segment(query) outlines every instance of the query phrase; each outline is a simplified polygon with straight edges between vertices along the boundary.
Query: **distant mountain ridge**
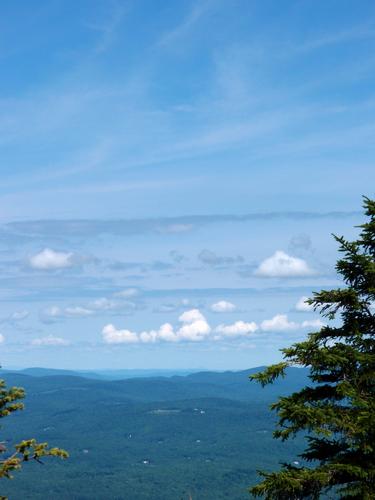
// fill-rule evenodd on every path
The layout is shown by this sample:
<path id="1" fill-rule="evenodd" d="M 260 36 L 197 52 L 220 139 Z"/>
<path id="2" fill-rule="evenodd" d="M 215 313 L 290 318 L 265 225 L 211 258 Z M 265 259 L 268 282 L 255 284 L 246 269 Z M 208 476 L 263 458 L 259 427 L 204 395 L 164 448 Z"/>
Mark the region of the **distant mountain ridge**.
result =
<path id="1" fill-rule="evenodd" d="M 130 369 L 108 370 L 73 370 L 37 367 L 28 367 L 30 368 L 18 369 L 0 369 L 0 375 L 8 373 L 15 373 L 28 375 L 37 377 L 63 375 L 72 376 L 78 376 L 92 379 L 105 380 L 118 380 L 132 378 L 139 378 L 157 376 L 170 377 L 176 375 L 187 375 L 198 371 L 199 370 L 187 369 L 176 370 L 170 369 Z"/>
<path id="2" fill-rule="evenodd" d="M 258 367 L 246 370 L 219 372 L 203 371 L 182 375 L 124 378 L 120 380 L 109 380 L 85 377 L 85 372 L 35 368 L 19 371 L 1 371 L 0 378 L 4 378 L 8 386 L 20 386 L 26 389 L 25 411 L 15 415 L 11 415 L 2 429 L 2 440 L 10 444 L 30 436 L 68 450 L 70 454 L 69 462 L 46 461 L 42 472 L 37 464 L 31 464 L 22 471 L 22 479 L 2 483 L 2 493 L 13 499 L 44 500 L 48 498 L 87 500 L 144 500 L 155 499 L 172 500 L 189 498 L 190 491 L 194 499 L 244 500 L 249 498 L 247 488 L 256 481 L 256 469 L 274 469 L 280 461 L 296 461 L 302 448 L 302 438 L 286 443 L 276 442 L 272 436 L 276 416 L 268 409 L 278 396 L 298 390 L 309 382 L 307 369 L 288 368 L 286 377 L 263 389 L 257 383 L 249 381 L 249 375 L 263 369 Z"/>
<path id="3" fill-rule="evenodd" d="M 79 389 L 90 392 L 94 389 L 96 394 L 102 394 L 105 399 L 110 395 L 123 399 L 139 401 L 161 401 L 216 397 L 241 401 L 263 401 L 273 399 L 280 395 L 289 393 L 298 390 L 309 382 L 307 369 L 297 368 L 289 368 L 285 379 L 276 380 L 272 385 L 261 388 L 257 383 L 249 381 L 249 375 L 260 371 L 265 367 L 258 367 L 245 370 L 237 371 L 215 372 L 204 371 L 182 375 L 125 378 L 112 380 L 93 376 L 86 377 L 84 372 L 76 372 L 65 370 L 61 370 L 33 368 L 19 371 L 10 372 L 2 371 L 0 377 L 4 377 L 8 385 L 19 385 L 24 386 L 28 394 L 36 394 L 48 389 L 56 391 L 75 391 Z"/>

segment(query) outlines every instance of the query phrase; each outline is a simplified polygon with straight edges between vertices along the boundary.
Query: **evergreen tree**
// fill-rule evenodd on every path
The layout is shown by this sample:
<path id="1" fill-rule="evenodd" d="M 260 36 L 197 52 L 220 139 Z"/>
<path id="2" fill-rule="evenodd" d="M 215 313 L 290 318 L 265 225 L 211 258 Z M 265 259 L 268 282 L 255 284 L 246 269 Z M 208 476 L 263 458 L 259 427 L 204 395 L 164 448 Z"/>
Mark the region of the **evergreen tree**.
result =
<path id="1" fill-rule="evenodd" d="M 41 462 L 42 457 L 51 456 L 56 456 L 62 458 L 68 458 L 68 452 L 58 448 L 49 448 L 47 443 L 39 443 L 34 439 L 27 439 L 18 444 L 14 445 L 14 452 L 9 453 L 5 443 L 0 443 L 0 454 L 7 454 L 6 458 L 0 460 L 0 478 L 4 478 L 13 479 L 12 472 L 21 469 L 23 462 L 33 461 Z M 23 388 L 13 387 L 7 389 L 4 380 L 0 380 L 0 418 L 6 417 L 12 413 L 23 409 L 24 405 L 20 400 L 24 398 L 25 394 Z M 0 495 L 0 500 L 6 500 L 6 497 Z"/>
<path id="2" fill-rule="evenodd" d="M 360 226 L 361 230 L 358 240 L 351 242 L 335 235 L 342 256 L 336 264 L 336 271 L 342 276 L 345 287 L 317 293 L 308 302 L 325 317 L 329 320 L 341 317 L 339 326 L 326 325 L 318 332 L 310 333 L 306 341 L 297 343 L 283 350 L 284 360 L 251 377 L 263 386 L 272 382 L 280 376 L 285 376 L 285 369 L 291 365 L 310 367 L 311 385 L 300 391 L 280 399 L 270 407 L 278 414 L 278 423 L 274 436 L 284 441 L 300 432 L 306 433 L 307 449 L 301 454 L 303 465 L 282 464 L 282 468 L 276 472 L 259 472 L 264 480 L 249 490 L 253 495 L 271 499 L 317 499 L 330 492 L 342 499 L 353 499 L 364 500 L 375 499 L 375 320 L 374 316 L 375 294 L 375 201 L 364 197 L 365 212 L 368 217 L 367 222 Z"/>

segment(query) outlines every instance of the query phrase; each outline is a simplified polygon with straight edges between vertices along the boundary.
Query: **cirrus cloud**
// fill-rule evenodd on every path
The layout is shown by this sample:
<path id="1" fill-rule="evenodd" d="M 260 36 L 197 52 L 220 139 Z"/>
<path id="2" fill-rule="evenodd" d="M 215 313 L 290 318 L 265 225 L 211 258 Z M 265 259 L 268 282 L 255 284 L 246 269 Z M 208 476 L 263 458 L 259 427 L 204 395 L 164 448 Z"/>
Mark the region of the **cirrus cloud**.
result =
<path id="1" fill-rule="evenodd" d="M 36 338 L 31 341 L 32 346 L 66 346 L 70 344 L 71 343 L 67 340 L 60 337 L 56 337 L 52 335 L 47 335 L 49 336 L 38 338 Z"/>

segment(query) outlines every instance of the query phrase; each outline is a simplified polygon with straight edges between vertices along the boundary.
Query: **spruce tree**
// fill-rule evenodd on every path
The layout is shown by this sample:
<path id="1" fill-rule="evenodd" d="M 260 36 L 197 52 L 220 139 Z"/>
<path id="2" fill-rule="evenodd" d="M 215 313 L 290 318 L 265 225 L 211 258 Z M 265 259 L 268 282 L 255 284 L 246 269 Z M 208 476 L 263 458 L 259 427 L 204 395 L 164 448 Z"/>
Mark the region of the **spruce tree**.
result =
<path id="1" fill-rule="evenodd" d="M 284 360 L 251 377 L 263 386 L 272 382 L 280 376 L 284 376 L 288 366 L 309 367 L 311 384 L 300 391 L 279 399 L 270 407 L 277 413 L 278 421 L 274 436 L 284 441 L 302 431 L 306 436 L 306 448 L 302 455 L 302 466 L 284 463 L 278 472 L 260 472 L 263 481 L 251 488 L 252 496 L 276 500 L 317 499 L 332 495 L 336 498 L 366 500 L 375 499 L 375 320 L 374 316 L 375 294 L 375 201 L 364 197 L 366 221 L 360 228 L 358 240 L 350 242 L 342 237 L 334 236 L 339 245 L 341 256 L 335 268 L 343 280 L 343 287 L 314 293 L 308 302 L 328 320 L 336 320 L 314 333 L 310 333 L 305 341 L 297 343 L 286 349 L 282 349 Z"/>
<path id="2" fill-rule="evenodd" d="M 47 443 L 39 443 L 34 439 L 28 439 L 14 445 L 13 450 L 7 448 L 7 443 L 0 443 L 0 453 L 6 456 L 0 460 L 0 478 L 4 478 L 13 479 L 12 473 L 17 470 L 21 469 L 23 463 L 33 461 L 42 462 L 42 458 L 48 456 L 54 456 L 62 458 L 68 458 L 68 452 L 58 448 L 49 448 Z M 20 401 L 25 397 L 25 392 L 23 388 L 15 387 L 7 388 L 4 380 L 0 380 L 0 418 L 4 418 L 17 411 L 24 409 L 24 404 Z M 0 495 L 0 500 L 7 500 L 6 497 Z"/>

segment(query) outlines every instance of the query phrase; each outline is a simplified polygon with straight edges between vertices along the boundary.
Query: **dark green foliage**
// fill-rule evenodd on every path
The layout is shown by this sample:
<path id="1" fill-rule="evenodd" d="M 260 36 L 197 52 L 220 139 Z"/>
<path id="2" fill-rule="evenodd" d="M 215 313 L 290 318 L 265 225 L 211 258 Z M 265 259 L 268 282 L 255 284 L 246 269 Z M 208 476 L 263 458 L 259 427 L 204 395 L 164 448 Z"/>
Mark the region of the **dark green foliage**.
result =
<path id="1" fill-rule="evenodd" d="M 217 373 L 198 373 L 185 377 L 138 379 L 112 382 L 64 376 L 42 377 L 8 374 L 7 379 L 14 384 L 25 386 L 27 393 L 28 411 L 14 414 L 3 431 L 3 440 L 18 439 L 26 432 L 40 440 L 54 442 L 69 450 L 69 462 L 49 461 L 41 468 L 36 463 L 25 467 L 19 480 L 4 483 L 5 491 L 11 500 L 43 500 L 53 498 L 61 500 L 189 500 L 189 493 L 193 500 L 247 500 L 249 479 L 255 481 L 257 466 L 275 470 L 279 461 L 297 460 L 302 448 L 302 439 L 283 445 L 272 438 L 272 430 L 275 424 L 274 416 L 268 411 L 268 404 L 281 394 L 286 394 L 299 389 L 307 382 L 307 370 L 292 368 L 286 371 L 286 378 L 262 390 L 254 384 L 249 392 L 248 376 L 252 371 Z"/>
<path id="2" fill-rule="evenodd" d="M 41 463 L 42 458 L 48 456 L 57 456 L 61 458 L 68 458 L 67 452 L 58 448 L 49 448 L 47 442 L 39 443 L 34 439 L 28 440 L 23 440 L 14 446 L 15 451 L 0 461 L 0 478 L 4 478 L 12 479 L 12 472 L 18 470 L 22 467 L 22 463 L 31 461 L 35 461 Z M 0 418 L 3 418 L 13 413 L 23 409 L 24 405 L 19 401 L 25 397 L 24 389 L 17 387 L 12 387 L 7 390 L 4 380 L 0 380 Z M 0 443 L 0 454 L 7 454 L 7 448 L 5 443 Z M 6 496 L 0 496 L 0 500 L 6 500 Z"/>
<path id="3" fill-rule="evenodd" d="M 297 467 L 285 463 L 279 472 L 269 473 L 261 472 L 264 481 L 250 489 L 252 494 L 270 499 L 317 499 L 332 490 L 343 499 L 375 499 L 375 320 L 373 312 L 375 296 L 375 202 L 365 198 L 365 212 L 369 220 L 360 227 L 361 231 L 357 241 L 349 242 L 342 237 L 336 237 L 342 257 L 337 261 L 336 270 L 341 275 L 346 286 L 338 289 L 315 293 L 310 302 L 327 320 L 333 320 L 338 316 L 342 317 L 339 326 L 325 326 L 318 332 L 309 334 L 307 340 L 293 345 L 283 351 L 285 361 L 251 377 L 263 385 L 271 383 L 291 365 L 310 367 L 311 385 L 288 396 L 283 396 L 271 407 L 278 414 L 278 426 L 273 436 L 285 440 L 302 431 L 308 434 L 307 448 L 301 456 L 310 466 L 305 465 Z"/>

